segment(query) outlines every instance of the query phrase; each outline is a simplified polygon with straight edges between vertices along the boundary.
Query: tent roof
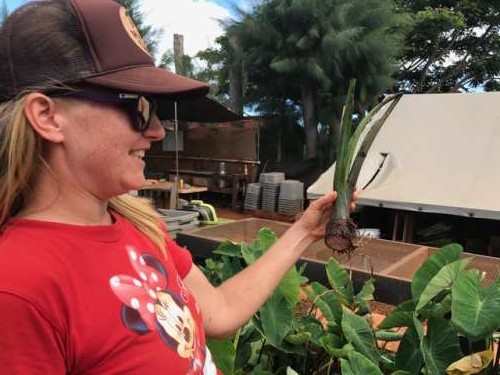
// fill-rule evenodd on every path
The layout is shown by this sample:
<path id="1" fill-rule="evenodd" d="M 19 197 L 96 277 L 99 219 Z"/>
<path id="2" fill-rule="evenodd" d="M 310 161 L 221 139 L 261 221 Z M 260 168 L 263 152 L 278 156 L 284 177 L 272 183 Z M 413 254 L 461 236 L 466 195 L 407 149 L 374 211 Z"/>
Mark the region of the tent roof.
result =
<path id="1" fill-rule="evenodd" d="M 358 188 L 369 184 L 361 193 L 358 204 L 407 210 L 447 214 L 500 220 L 500 92 L 487 93 L 451 94 L 412 94 L 404 95 L 381 129 L 369 152 L 368 160 L 363 166 L 358 182 Z M 314 198 L 325 193 L 333 187 L 334 165 L 307 189 L 308 198 Z"/>

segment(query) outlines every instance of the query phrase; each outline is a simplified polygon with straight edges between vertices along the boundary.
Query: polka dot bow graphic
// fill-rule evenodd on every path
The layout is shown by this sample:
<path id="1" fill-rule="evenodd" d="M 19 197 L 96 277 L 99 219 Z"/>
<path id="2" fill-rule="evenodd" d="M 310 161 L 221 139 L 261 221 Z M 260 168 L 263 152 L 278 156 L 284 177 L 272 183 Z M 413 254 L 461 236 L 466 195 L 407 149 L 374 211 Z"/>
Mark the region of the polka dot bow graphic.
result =
<path id="1" fill-rule="evenodd" d="M 134 269 L 137 273 L 140 279 L 127 275 L 121 275 L 113 276 L 110 280 L 110 284 L 111 288 L 115 294 L 124 305 L 122 312 L 125 324 L 131 329 L 140 333 L 150 330 L 155 330 L 157 326 L 155 311 L 155 303 L 157 299 L 157 292 L 166 288 L 167 279 L 167 275 L 163 266 L 156 258 L 149 254 L 139 255 L 133 247 L 128 247 L 127 251 L 129 259 Z"/>

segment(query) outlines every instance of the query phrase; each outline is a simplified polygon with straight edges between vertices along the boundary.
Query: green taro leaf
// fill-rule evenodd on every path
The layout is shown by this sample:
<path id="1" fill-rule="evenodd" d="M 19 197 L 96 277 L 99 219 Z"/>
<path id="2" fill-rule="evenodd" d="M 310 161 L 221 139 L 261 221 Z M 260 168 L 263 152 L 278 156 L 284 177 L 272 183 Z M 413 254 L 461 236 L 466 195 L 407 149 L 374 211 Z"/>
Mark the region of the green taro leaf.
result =
<path id="1" fill-rule="evenodd" d="M 374 363 L 378 363 L 380 358 L 380 354 L 378 350 L 374 332 L 366 319 L 353 313 L 349 309 L 344 309 L 341 326 L 346 339 L 361 353 L 370 359 Z"/>
<path id="2" fill-rule="evenodd" d="M 416 375 L 420 374 L 423 362 L 423 358 L 420 346 L 420 339 L 414 326 L 412 325 L 407 328 L 396 353 L 395 364 L 398 369 L 405 370 L 412 375 Z"/>
<path id="3" fill-rule="evenodd" d="M 329 258 L 326 268 L 327 277 L 330 285 L 335 292 L 337 296 L 340 300 L 342 304 L 349 307 L 353 305 L 354 297 L 353 285 L 347 270 L 341 266 L 339 262 L 334 258 Z"/>
<path id="4" fill-rule="evenodd" d="M 304 345 L 310 341 L 311 341 L 312 335 L 310 332 L 301 332 L 299 333 L 292 333 L 285 336 L 284 340 L 289 343 L 295 345 Z"/>
<path id="5" fill-rule="evenodd" d="M 261 308 L 259 312 L 263 333 L 267 341 L 272 345 L 278 347 L 281 345 L 283 339 L 292 329 L 293 308 L 287 301 L 285 297 L 280 293 L 275 292 L 271 296 Z"/>
<path id="6" fill-rule="evenodd" d="M 368 302 L 374 300 L 373 294 L 375 290 L 374 279 L 370 278 L 364 283 L 362 288 L 359 293 L 354 296 L 354 306 L 356 307 L 356 311 L 358 315 L 366 314 L 370 312 L 370 307 Z"/>
<path id="7" fill-rule="evenodd" d="M 420 317 L 425 319 L 432 317 L 445 317 L 451 313 L 451 304 L 452 300 L 451 289 L 447 289 L 440 293 L 433 299 L 434 300 L 418 311 Z"/>
<path id="8" fill-rule="evenodd" d="M 300 300 L 300 277 L 295 266 L 293 266 L 285 275 L 279 284 L 277 289 L 287 300 L 291 305 L 296 305 Z"/>
<path id="9" fill-rule="evenodd" d="M 411 288 L 412 296 L 415 301 L 419 300 L 421 294 L 431 280 L 439 271 L 442 267 L 459 259 L 462 252 L 462 247 L 458 244 L 451 244 L 438 249 L 435 253 L 431 254 L 417 271 L 412 279 Z"/>
<path id="10" fill-rule="evenodd" d="M 325 335 L 325 332 L 321 324 L 316 320 L 306 320 L 303 326 L 304 331 L 308 332 L 311 336 L 311 340 L 314 344 L 319 346 L 320 339 Z"/>
<path id="11" fill-rule="evenodd" d="M 450 321 L 442 318 L 430 318 L 427 322 L 427 334 L 424 338 L 421 343 L 422 352 L 426 369 L 428 374 L 444 374 L 447 367 L 452 363 L 458 360 L 461 356 L 461 351 L 458 337 L 456 332 Z"/>
<path id="12" fill-rule="evenodd" d="M 217 368 L 221 370 L 223 374 L 233 374 L 236 355 L 236 352 L 231 339 L 217 340 L 219 339 L 207 339 L 207 345 L 213 357 L 214 363 L 216 364 Z"/>
<path id="13" fill-rule="evenodd" d="M 380 369 L 366 357 L 360 353 L 354 351 L 349 353 L 348 359 L 341 359 L 341 371 L 342 375 L 383 375 Z"/>
<path id="14" fill-rule="evenodd" d="M 248 265 L 252 264 L 276 242 L 277 238 L 276 234 L 272 230 L 268 228 L 261 228 L 259 231 L 257 239 L 256 239 L 249 244 L 245 243 L 241 243 L 241 252 L 243 257 Z"/>
<path id="15" fill-rule="evenodd" d="M 258 237 L 257 237 L 263 249 L 267 250 L 268 249 L 276 242 L 277 238 L 276 234 L 270 228 L 264 227 L 259 230 Z"/>
<path id="16" fill-rule="evenodd" d="M 410 327 L 414 326 L 413 317 L 416 305 L 414 301 L 409 300 L 404 302 L 399 305 L 392 311 L 388 314 L 378 327 L 380 329 L 387 329 L 401 327 Z"/>
<path id="17" fill-rule="evenodd" d="M 452 286 L 452 302 L 451 306 L 452 316 L 452 322 L 458 330 L 468 337 L 473 340 L 478 340 L 490 335 L 500 327 L 500 277 L 486 289 L 481 284 L 479 271 L 475 269 L 471 269 L 462 273 Z"/>
<path id="18" fill-rule="evenodd" d="M 315 305 L 320 311 L 329 324 L 333 325 L 334 324 L 340 326 L 341 322 L 342 314 L 342 306 L 337 296 L 333 294 L 333 292 L 317 282 L 313 282 L 309 285 L 311 286 L 310 290 L 309 288 L 304 289 L 309 298 Z"/>
<path id="19" fill-rule="evenodd" d="M 336 358 L 346 358 L 349 353 L 356 350 L 352 344 L 347 343 L 338 336 L 328 333 L 321 337 L 319 342 L 320 346 L 325 349 L 325 350 L 331 357 Z"/>
<path id="20" fill-rule="evenodd" d="M 224 255 L 232 257 L 242 257 L 241 250 L 241 246 L 238 244 L 234 242 L 228 240 L 221 243 L 213 252 L 215 254 Z"/>
<path id="21" fill-rule="evenodd" d="M 362 289 L 355 295 L 354 299 L 354 303 L 357 304 L 361 304 L 361 303 L 374 300 L 374 298 L 373 294 L 375 290 L 375 286 L 374 284 L 375 280 L 373 278 L 369 278 L 363 285 Z"/>
<path id="22" fill-rule="evenodd" d="M 469 257 L 445 265 L 435 274 L 421 293 L 415 310 L 418 311 L 428 303 L 436 296 L 444 290 L 450 287 L 460 274 L 470 262 L 473 258 Z"/>

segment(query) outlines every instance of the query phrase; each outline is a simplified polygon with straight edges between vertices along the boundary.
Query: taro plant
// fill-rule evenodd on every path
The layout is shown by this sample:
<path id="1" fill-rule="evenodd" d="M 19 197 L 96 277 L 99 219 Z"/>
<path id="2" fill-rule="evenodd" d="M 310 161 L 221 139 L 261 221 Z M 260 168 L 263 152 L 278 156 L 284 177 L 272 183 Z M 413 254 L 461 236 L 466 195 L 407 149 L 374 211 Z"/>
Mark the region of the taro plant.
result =
<path id="1" fill-rule="evenodd" d="M 350 203 L 363 163 L 376 136 L 403 94 L 400 93 L 388 96 L 363 117 L 355 129 L 353 123 L 354 97 L 356 80 L 351 78 L 341 119 L 341 129 L 338 154 L 335 166 L 333 185 L 333 190 L 337 191 L 338 196 L 333 208 L 331 217 L 325 229 L 325 244 L 335 252 L 351 254 L 355 250 L 357 242 L 357 226 L 350 216 Z M 378 116 L 379 112 L 384 109 L 382 115 Z"/>
<path id="2" fill-rule="evenodd" d="M 380 355 L 377 349 L 375 337 L 366 317 L 369 312 L 368 300 L 373 299 L 373 280 L 368 280 L 360 291 L 356 294 L 348 273 L 332 258 L 326 266 L 329 288 L 316 282 L 304 284 L 308 281 L 302 274 L 303 269 L 292 268 L 269 299 L 250 321 L 233 336 L 224 340 L 209 340 L 208 344 L 216 362 L 225 375 L 250 373 L 259 374 L 297 373 L 302 374 L 334 374 L 341 370 L 339 358 L 345 357 L 348 363 L 354 363 L 363 368 L 376 367 Z M 252 263 L 270 247 L 276 239 L 276 235 L 269 228 L 262 228 L 256 239 L 250 243 L 235 244 L 229 241 L 222 243 L 214 252 L 214 257 L 206 260 L 202 269 L 212 282 L 217 285 L 247 265 Z M 374 363 L 366 364 L 364 358 L 360 360 L 354 353 L 349 360 L 348 354 L 357 351 L 363 353 Z"/>
<path id="3" fill-rule="evenodd" d="M 496 277 L 492 283 L 485 285 L 485 277 L 476 269 L 467 267 L 473 257 L 463 257 L 463 248 L 457 244 L 451 244 L 441 248 L 431 255 L 417 271 L 411 283 L 412 299 L 401 304 L 381 322 L 380 329 L 389 329 L 397 327 L 405 328 L 399 347 L 393 358 L 393 369 L 403 370 L 408 374 L 498 374 L 499 369 L 498 356 L 493 360 L 493 346 L 495 339 L 498 344 L 498 331 L 500 327 L 500 278 Z"/>
<path id="4" fill-rule="evenodd" d="M 373 279 L 368 279 L 359 291 L 355 291 L 349 272 L 333 257 L 325 264 L 328 285 L 307 281 L 300 270 L 293 267 L 267 302 L 234 336 L 224 340 L 209 340 L 208 344 L 218 366 L 225 375 L 238 374 L 361 374 L 372 375 L 391 374 L 395 375 L 414 374 L 440 375 L 497 374 L 499 369 L 499 357 L 493 358 L 493 343 L 499 339 L 498 330 L 500 326 L 500 280 L 498 276 L 489 286 L 483 285 L 484 277 L 477 269 L 467 268 L 471 258 L 462 257 L 461 245 L 452 244 L 439 249 L 429 257 L 417 271 L 411 283 L 412 299 L 397 306 L 375 330 L 370 323 L 370 302 L 375 289 Z M 203 270 L 215 285 L 220 283 L 257 259 L 275 242 L 276 236 L 269 228 L 263 228 L 252 243 L 223 242 L 214 252 L 214 257 L 206 260 Z M 388 351 L 380 342 L 397 341 L 397 351 Z M 404 333 L 394 332 L 394 328 L 404 328 Z"/>

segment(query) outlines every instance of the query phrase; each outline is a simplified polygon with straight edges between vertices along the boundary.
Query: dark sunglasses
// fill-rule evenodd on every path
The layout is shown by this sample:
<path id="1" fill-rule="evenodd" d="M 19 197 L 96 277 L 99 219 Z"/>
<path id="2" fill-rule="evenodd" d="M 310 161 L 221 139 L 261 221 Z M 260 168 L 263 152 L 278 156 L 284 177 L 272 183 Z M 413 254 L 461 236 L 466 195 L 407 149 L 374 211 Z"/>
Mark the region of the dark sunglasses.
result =
<path id="1" fill-rule="evenodd" d="M 55 97 L 64 97 L 84 99 L 98 103 L 116 105 L 126 109 L 128 112 L 132 121 L 132 125 L 133 129 L 139 132 L 144 132 L 149 128 L 151 121 L 156 109 L 156 105 L 153 99 L 139 94 L 108 91 L 91 88 L 91 89 L 86 88 L 84 89 L 76 89 L 73 91 L 64 91 L 47 93 L 48 96 Z"/>

